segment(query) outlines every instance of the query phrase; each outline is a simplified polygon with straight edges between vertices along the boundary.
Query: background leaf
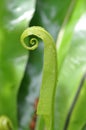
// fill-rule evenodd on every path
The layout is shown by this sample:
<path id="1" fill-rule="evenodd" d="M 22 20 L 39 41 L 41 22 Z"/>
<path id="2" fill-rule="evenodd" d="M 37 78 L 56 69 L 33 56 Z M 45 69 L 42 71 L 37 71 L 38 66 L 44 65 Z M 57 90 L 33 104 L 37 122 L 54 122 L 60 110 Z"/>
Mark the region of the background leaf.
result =
<path id="1" fill-rule="evenodd" d="M 5 115 L 7 116 L 11 119 L 15 130 L 17 129 L 17 97 L 18 91 L 22 77 L 23 77 L 24 72 L 28 56 L 28 54 L 26 50 L 20 45 L 20 36 L 23 30 L 27 27 L 28 23 L 32 17 L 34 10 L 35 1 L 33 0 L 26 0 L 18 1 L 16 0 L 12 1 L 2 0 L 0 4 L 0 117 L 1 115 Z"/>
<path id="2" fill-rule="evenodd" d="M 64 128 L 66 121 L 68 117 L 68 114 L 70 110 L 76 94 L 78 90 L 78 87 L 82 78 L 82 77 L 86 70 L 86 50 L 85 52 L 86 44 L 85 40 L 86 32 L 86 28 L 84 22 L 85 24 L 86 16 L 86 10 L 85 6 L 84 6 L 86 2 L 83 0 L 84 1 L 78 0 L 77 3 L 70 20 L 68 24 L 65 29 L 65 31 L 61 45 L 59 52 L 58 50 L 58 54 L 59 72 L 59 76 L 57 88 L 56 94 L 55 107 L 55 129 L 66 130 L 66 129 L 71 130 L 77 130 L 81 129 L 82 125 L 85 121 L 85 117 L 84 116 L 81 121 L 81 119 L 79 116 L 80 113 L 85 115 L 84 107 L 86 108 L 85 106 L 81 108 L 79 104 L 82 104 L 82 102 L 85 102 L 85 97 L 83 98 L 84 95 L 79 97 L 78 101 L 72 111 L 74 111 L 71 116 L 70 119 L 70 120 L 66 127 Z M 76 110 L 78 111 L 76 112 L 78 113 L 74 114 Z M 71 28 L 73 24 L 74 26 L 75 27 Z M 85 89 L 85 87 L 81 87 L 84 89 Z M 65 54 L 65 50 L 67 50 L 66 52 Z M 84 28 L 83 26 L 84 24 Z M 67 30 L 67 34 L 66 32 Z M 62 58 L 62 62 L 61 60 Z M 61 65 L 60 63 L 61 61 Z M 68 126 L 69 124 L 69 128 Z"/>

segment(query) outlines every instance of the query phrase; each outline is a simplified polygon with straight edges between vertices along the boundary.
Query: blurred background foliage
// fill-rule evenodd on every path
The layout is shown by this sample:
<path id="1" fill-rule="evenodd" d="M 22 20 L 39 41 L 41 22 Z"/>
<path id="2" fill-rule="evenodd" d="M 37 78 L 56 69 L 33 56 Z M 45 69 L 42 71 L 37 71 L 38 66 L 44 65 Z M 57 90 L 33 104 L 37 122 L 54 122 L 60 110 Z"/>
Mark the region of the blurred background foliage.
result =
<path id="1" fill-rule="evenodd" d="M 20 130 L 44 130 L 45 125 L 41 118 L 37 118 L 36 123 L 34 120 L 34 114 L 36 110 L 35 103 L 39 97 L 39 94 L 42 76 L 43 58 L 43 44 L 41 40 L 38 48 L 34 51 L 28 52 L 21 46 L 20 41 L 20 36 L 24 29 L 30 26 L 41 26 L 45 28 L 53 37 L 55 41 L 57 50 L 58 64 L 58 79 L 55 100 L 55 123 L 54 130 L 86 130 L 86 88 L 85 77 L 81 85 L 81 82 L 86 71 L 86 0 L 36 0 L 38 1 L 32 0 L 17 0 L 9 1 L 3 0 L 0 5 L 0 115 L 6 115 L 12 120 L 15 130 L 19 129 Z"/>

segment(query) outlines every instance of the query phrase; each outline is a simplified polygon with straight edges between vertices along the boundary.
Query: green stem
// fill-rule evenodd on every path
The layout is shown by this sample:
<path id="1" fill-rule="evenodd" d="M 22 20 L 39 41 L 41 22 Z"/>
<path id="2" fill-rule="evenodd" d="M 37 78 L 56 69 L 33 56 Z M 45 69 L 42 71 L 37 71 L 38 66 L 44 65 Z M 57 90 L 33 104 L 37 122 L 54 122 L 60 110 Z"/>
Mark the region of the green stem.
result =
<path id="1" fill-rule="evenodd" d="M 32 39 L 34 38 L 31 39 L 30 44 L 34 45 L 31 47 L 30 47 L 25 44 L 24 39 L 29 36 L 33 35 L 43 40 L 44 44 L 44 61 L 43 72 L 42 83 L 40 93 L 39 104 L 38 102 L 37 113 L 38 115 L 42 115 L 44 118 L 46 125 L 47 129 L 49 130 L 53 130 L 53 126 L 54 112 L 54 103 L 55 91 L 57 79 L 57 57 L 55 44 L 50 34 L 42 28 L 37 26 L 32 27 L 28 28 L 22 33 L 21 38 L 21 42 L 24 47 L 29 50 L 33 50 L 37 48 L 38 47 L 38 43 L 36 38 Z"/>

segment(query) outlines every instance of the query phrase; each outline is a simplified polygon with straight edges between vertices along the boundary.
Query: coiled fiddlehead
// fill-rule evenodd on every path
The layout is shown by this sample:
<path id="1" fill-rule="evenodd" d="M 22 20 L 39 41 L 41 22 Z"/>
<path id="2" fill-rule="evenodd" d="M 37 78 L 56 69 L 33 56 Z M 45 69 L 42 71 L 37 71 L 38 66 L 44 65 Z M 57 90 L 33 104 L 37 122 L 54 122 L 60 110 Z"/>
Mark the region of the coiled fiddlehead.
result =
<path id="1" fill-rule="evenodd" d="M 57 57 L 55 44 L 52 38 L 49 33 L 42 28 L 37 26 L 32 27 L 28 28 L 22 33 L 21 38 L 21 42 L 24 47 L 29 50 L 33 50 L 37 48 L 38 46 L 38 42 L 36 38 L 32 38 L 30 41 L 30 44 L 34 45 L 32 46 L 31 47 L 26 45 L 24 41 L 25 38 L 29 36 L 33 35 L 43 40 L 44 44 L 44 59 L 43 74 L 42 83 L 40 93 L 39 104 L 38 102 L 37 113 L 38 115 L 42 115 L 44 118 L 46 125 L 47 129 L 49 130 L 53 130 L 54 110 L 54 100 L 55 92 L 57 77 Z"/>
<path id="2" fill-rule="evenodd" d="M 5 116 L 1 116 L 0 119 L 0 130 L 13 130 L 13 127 L 11 122 L 9 118 Z"/>

